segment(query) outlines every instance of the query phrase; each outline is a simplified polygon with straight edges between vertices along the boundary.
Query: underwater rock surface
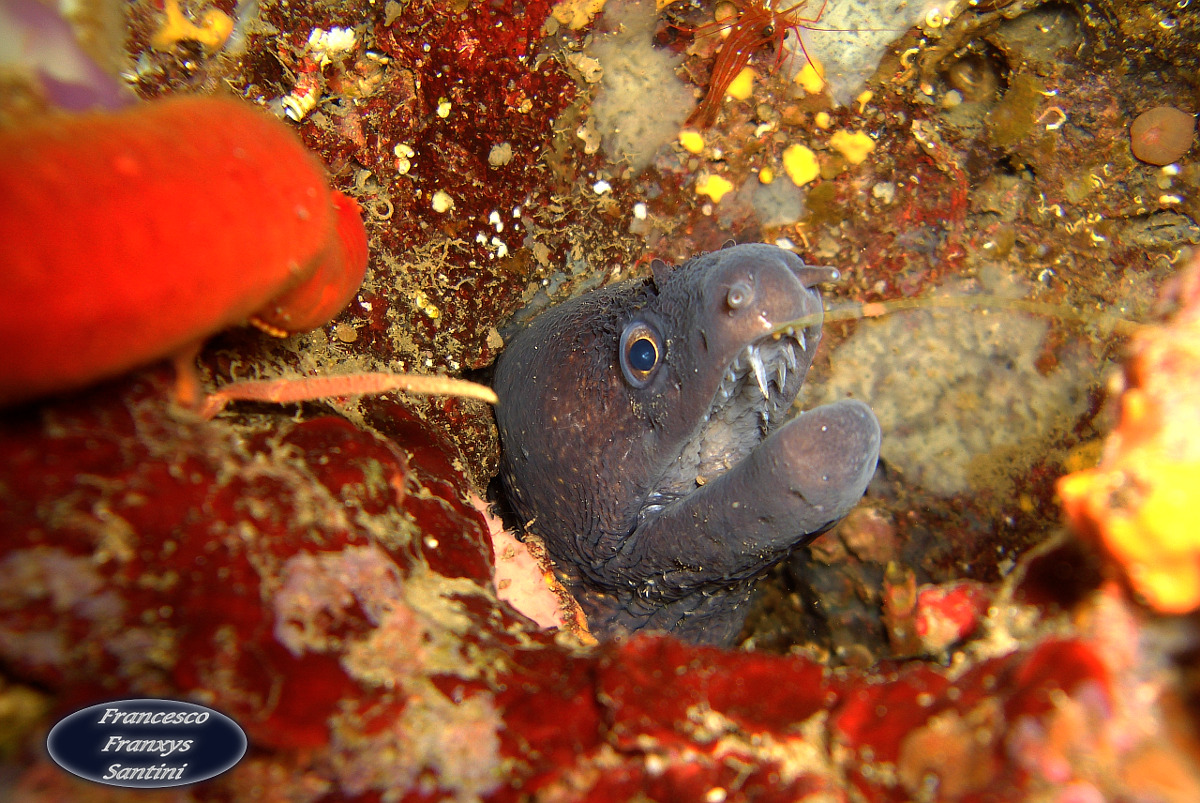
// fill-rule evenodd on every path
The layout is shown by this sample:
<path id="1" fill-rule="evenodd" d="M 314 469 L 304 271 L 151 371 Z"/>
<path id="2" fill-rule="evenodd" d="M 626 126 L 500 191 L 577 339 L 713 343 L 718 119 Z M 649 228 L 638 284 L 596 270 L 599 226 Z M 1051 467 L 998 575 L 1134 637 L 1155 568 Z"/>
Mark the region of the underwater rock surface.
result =
<path id="1" fill-rule="evenodd" d="M 250 736 L 253 753 L 230 773 L 184 791 L 188 800 L 266 799 L 549 799 L 564 795 L 627 799 L 637 794 L 732 799 L 795 800 L 812 795 L 892 801 L 934 787 L 942 799 L 1031 797 L 1070 782 L 1110 794 L 1159 783 L 1143 766 L 1166 766 L 1186 781 L 1190 769 L 1161 731 L 1144 729 L 1145 688 L 1159 688 L 1137 638 L 1137 617 L 1113 585 L 1095 589 L 1073 610 L 1075 633 L 1068 636 L 1023 603 L 998 601 L 977 624 L 983 633 L 952 669 L 921 663 L 836 671 L 813 659 L 720 651 L 661 637 L 586 647 L 567 634 L 548 634 L 496 599 L 483 522 L 460 498 L 465 484 L 450 447 L 415 421 L 392 443 L 334 416 L 263 430 L 190 420 L 159 399 L 163 383 L 150 376 L 9 416 L 0 433 L 0 524 L 7 535 L 0 556 L 0 658 L 12 683 L 29 683 L 53 696 L 57 714 L 99 699 L 145 695 L 197 699 L 234 717 Z M 21 800 L 89 799 L 95 788 L 34 760 L 19 782 Z M 922 596 L 924 631 L 963 612 L 952 595 Z M 1111 758 L 1101 775 L 1090 757 L 1099 752 Z"/>
<path id="2" fill-rule="evenodd" d="M 866 321 L 829 357 L 833 369 L 827 381 L 816 384 L 805 400 L 811 404 L 849 396 L 869 404 L 879 417 L 883 435 L 882 457 L 909 481 L 945 498 L 978 489 L 990 481 L 987 461 L 1003 463 L 1007 472 L 1023 472 L 1040 457 L 1040 444 L 1063 437 L 1087 411 L 1098 366 L 1090 354 L 1083 349 L 1061 350 L 1054 367 L 1039 371 L 1038 361 L 1051 330 L 1047 320 L 1001 310 L 931 310 L 899 312 L 876 321 Z"/>
<path id="3" fill-rule="evenodd" d="M 944 5 L 945 17 L 897 32 L 865 85 L 870 93 L 839 105 L 817 83 L 797 84 L 778 66 L 770 35 L 748 52 L 737 94 L 715 98 L 713 125 L 671 142 L 636 172 L 596 136 L 588 42 L 623 19 L 597 20 L 593 3 L 80 2 L 72 18 L 142 99 L 231 92 L 278 114 L 364 209 L 371 263 L 363 290 L 333 323 L 304 336 L 220 335 L 200 355 L 201 375 L 210 388 L 234 379 L 312 376 L 373 370 L 461 373 L 490 366 L 508 337 L 541 308 L 599 286 L 645 278 L 655 257 L 674 263 L 730 240 L 776 243 L 843 274 L 824 294 L 833 308 L 928 301 L 930 288 L 971 281 L 999 265 L 1048 324 L 1033 365 L 1039 376 L 1097 364 L 1086 411 L 1028 453 L 1033 462 L 988 460 L 990 481 L 941 497 L 909 478 L 938 470 L 935 462 L 897 471 L 886 457 L 861 509 L 794 559 L 804 570 L 770 577 L 747 628 L 749 651 L 689 647 L 667 637 L 588 646 L 570 633 L 544 631 L 498 599 L 484 521 L 465 500 L 484 492 L 500 461 L 489 408 L 459 402 L 388 397 L 286 407 L 236 404 L 210 424 L 166 402 L 167 379 L 156 372 L 0 412 L 0 787 L 19 801 L 167 799 L 85 785 L 45 761 L 43 736 L 60 715 L 129 693 L 187 697 L 232 714 L 251 735 L 248 757 L 225 777 L 169 793 L 171 800 L 1130 800 L 1139 795 L 1180 803 L 1199 800 L 1194 620 L 1142 604 L 1142 564 L 1179 569 L 1145 588 L 1195 592 L 1169 527 L 1109 545 L 1114 523 L 1179 523 L 1159 497 L 1186 473 L 1146 480 L 1086 511 L 1085 537 L 1063 536 L 1057 480 L 1094 464 L 1114 423 L 1098 390 L 1122 352 L 1127 325 L 1157 316 L 1156 299 L 1200 243 L 1200 170 L 1193 149 L 1163 167 L 1139 161 L 1131 150 L 1133 120 L 1158 105 L 1195 113 L 1200 19 L 1171 0 L 1036 1 Z M 697 100 L 709 86 L 726 39 L 713 26 L 715 3 L 666 5 L 649 44 Z M 1196 434 L 1151 405 L 1127 422 L 1157 458 Z M 47 113 L 56 95 L 6 82 L 0 95 L 0 125 Z M 1195 384 L 1163 362 L 1141 358 L 1129 387 L 1153 388 L 1161 376 L 1185 401 Z M 827 315 L 825 342 L 831 348 L 854 337 L 862 323 Z M 37 320 L 5 347 L 12 351 L 57 322 Z M 1113 446 L 1099 475 L 1128 474 Z M 811 382 L 839 370 L 836 361 L 816 360 Z M 1000 413 L 971 398 L 981 420 Z"/>

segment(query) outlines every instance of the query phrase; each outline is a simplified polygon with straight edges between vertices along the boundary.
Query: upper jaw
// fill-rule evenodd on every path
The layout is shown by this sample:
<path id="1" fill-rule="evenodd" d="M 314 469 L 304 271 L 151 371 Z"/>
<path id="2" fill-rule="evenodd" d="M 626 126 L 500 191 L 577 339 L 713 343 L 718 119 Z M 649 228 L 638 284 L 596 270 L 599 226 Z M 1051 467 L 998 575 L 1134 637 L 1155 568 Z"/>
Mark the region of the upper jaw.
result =
<path id="1" fill-rule="evenodd" d="M 804 378 L 819 336 L 819 329 L 809 328 L 780 331 L 777 337 L 770 334 L 743 346 L 726 366 L 710 406 L 700 417 L 692 433 L 643 502 L 640 518 L 653 515 L 665 505 L 688 495 L 740 463 L 775 429 L 787 419 Z"/>
<path id="2" fill-rule="evenodd" d="M 772 428 L 784 418 L 797 394 L 811 359 L 810 349 L 815 347 L 815 337 L 804 329 L 790 328 L 760 339 L 743 347 L 725 369 L 706 419 L 741 395 L 744 402 L 760 408 L 766 428 Z"/>
<path id="3" fill-rule="evenodd" d="M 642 519 L 685 496 L 741 463 L 770 433 L 786 421 L 810 365 L 821 333 L 822 303 L 814 284 L 833 278 L 831 269 L 809 267 L 769 246 L 743 246 L 720 253 L 728 264 L 712 271 L 705 284 L 704 303 L 695 310 L 696 319 L 679 330 L 700 333 L 680 362 L 697 370 L 682 370 L 678 376 L 690 384 L 675 411 L 678 416 L 687 408 L 685 430 L 671 456 L 661 453 L 661 468 L 641 506 Z M 730 289 L 742 283 L 750 285 L 752 304 L 736 306 L 728 303 Z"/>

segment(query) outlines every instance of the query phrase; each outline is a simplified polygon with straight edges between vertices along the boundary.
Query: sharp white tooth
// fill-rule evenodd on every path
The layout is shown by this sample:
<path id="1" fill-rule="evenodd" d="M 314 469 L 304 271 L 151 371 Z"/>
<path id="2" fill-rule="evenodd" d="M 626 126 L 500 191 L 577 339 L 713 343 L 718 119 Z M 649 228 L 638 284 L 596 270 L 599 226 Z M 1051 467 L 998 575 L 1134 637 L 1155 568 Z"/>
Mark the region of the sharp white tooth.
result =
<path id="1" fill-rule="evenodd" d="M 806 350 L 807 349 L 805 336 L 802 330 L 796 336 L 802 350 Z"/>
<path id="2" fill-rule="evenodd" d="M 769 398 L 765 376 L 765 370 L 763 362 L 757 351 L 748 350 L 749 352 L 748 357 L 755 376 L 755 379 L 764 399 Z"/>
<path id="3" fill-rule="evenodd" d="M 798 366 L 798 362 L 795 353 L 795 346 L 793 341 L 787 341 L 782 350 L 788 369 L 792 371 L 796 370 Z"/>
<path id="4" fill-rule="evenodd" d="M 777 386 L 781 391 L 783 390 L 786 378 L 786 368 L 782 362 L 776 362 L 776 382 Z"/>

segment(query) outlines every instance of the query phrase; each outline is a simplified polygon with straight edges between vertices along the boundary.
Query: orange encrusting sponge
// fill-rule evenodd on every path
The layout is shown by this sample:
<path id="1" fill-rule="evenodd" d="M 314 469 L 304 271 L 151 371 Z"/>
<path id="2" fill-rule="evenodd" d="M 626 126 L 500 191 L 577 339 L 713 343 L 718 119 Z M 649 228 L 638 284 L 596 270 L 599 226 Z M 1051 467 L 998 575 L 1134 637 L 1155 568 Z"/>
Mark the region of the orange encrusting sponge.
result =
<path id="1" fill-rule="evenodd" d="M 1121 398 L 1121 415 L 1117 428 L 1109 437 L 1100 466 L 1063 477 L 1057 487 L 1067 518 L 1076 532 L 1097 538 L 1125 574 L 1131 587 L 1148 605 L 1164 613 L 1184 613 L 1200 608 L 1200 455 L 1200 261 L 1179 280 L 1184 307 L 1171 324 L 1146 330 L 1137 336 L 1126 372 L 1126 387 Z"/>
<path id="2" fill-rule="evenodd" d="M 186 350 L 217 331 L 258 316 L 281 331 L 294 332 L 320 325 L 338 313 L 357 291 L 366 269 L 366 236 L 356 202 L 328 187 L 324 168 L 287 126 L 243 101 L 211 97 L 182 97 L 152 102 L 113 114 L 53 115 L 0 133 L 0 336 L 0 405 L 77 387 Z"/>

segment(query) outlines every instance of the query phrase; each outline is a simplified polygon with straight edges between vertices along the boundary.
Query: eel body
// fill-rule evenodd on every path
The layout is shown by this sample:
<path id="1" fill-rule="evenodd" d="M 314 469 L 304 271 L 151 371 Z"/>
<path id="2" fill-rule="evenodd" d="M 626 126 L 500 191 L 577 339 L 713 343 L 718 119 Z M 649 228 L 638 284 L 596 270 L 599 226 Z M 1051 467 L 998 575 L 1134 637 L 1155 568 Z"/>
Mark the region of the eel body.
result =
<path id="1" fill-rule="evenodd" d="M 875 469 L 880 443 L 879 425 L 868 406 L 849 399 L 793 415 L 792 408 L 820 338 L 822 304 L 815 285 L 838 277 L 834 269 L 806 266 L 796 255 L 771 245 L 746 244 L 703 255 L 673 269 L 657 264 L 654 278 L 602 289 L 548 309 L 512 340 L 498 362 L 494 385 L 500 400 L 497 413 L 503 447 L 502 480 L 515 513 L 540 537 L 587 615 L 592 632 L 603 639 L 637 631 L 665 631 L 692 642 L 729 645 L 744 625 L 756 578 L 790 551 L 828 529 L 857 503 Z M 781 325 L 803 318 L 806 324 L 777 331 Z"/>

